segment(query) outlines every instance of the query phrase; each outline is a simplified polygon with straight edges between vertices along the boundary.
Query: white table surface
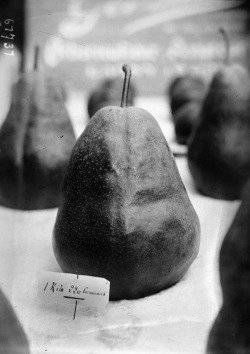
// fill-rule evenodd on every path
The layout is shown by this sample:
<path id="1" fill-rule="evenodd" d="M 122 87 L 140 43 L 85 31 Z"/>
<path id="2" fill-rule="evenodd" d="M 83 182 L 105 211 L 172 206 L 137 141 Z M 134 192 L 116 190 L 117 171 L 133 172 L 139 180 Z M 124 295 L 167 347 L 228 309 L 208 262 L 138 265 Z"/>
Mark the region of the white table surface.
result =
<path id="1" fill-rule="evenodd" d="M 209 330 L 221 303 L 221 296 L 218 273 L 218 254 L 222 240 L 239 206 L 239 201 L 229 202 L 212 199 L 198 194 L 194 188 L 187 166 L 186 157 L 177 157 L 176 162 L 187 191 L 200 220 L 201 228 L 201 242 L 198 256 L 182 280 L 171 288 L 154 295 L 142 299 L 111 302 L 104 309 L 78 307 L 75 321 L 73 318 L 74 307 L 61 304 L 52 305 L 44 302 L 37 295 L 37 281 L 39 272 L 43 270 L 60 272 L 52 250 L 52 235 L 57 209 L 27 212 L 11 210 L 0 206 L 0 286 L 9 299 L 16 311 L 29 339 L 31 354 L 50 353 L 66 354 L 115 353 L 204 353 Z M 145 98 L 138 101 L 139 105 L 149 110 L 157 119 L 165 135 L 174 146 L 173 128 L 169 119 L 165 119 L 167 108 L 162 98 Z M 78 136 L 85 125 L 81 119 L 85 107 L 75 97 L 67 104 Z"/>

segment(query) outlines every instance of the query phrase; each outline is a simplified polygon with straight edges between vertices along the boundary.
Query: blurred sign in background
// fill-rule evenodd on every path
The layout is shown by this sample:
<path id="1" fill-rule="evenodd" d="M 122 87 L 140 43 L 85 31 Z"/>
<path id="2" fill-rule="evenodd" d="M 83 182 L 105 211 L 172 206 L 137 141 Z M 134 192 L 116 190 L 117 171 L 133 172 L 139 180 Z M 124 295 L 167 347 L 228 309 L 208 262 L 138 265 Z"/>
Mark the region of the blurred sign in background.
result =
<path id="1" fill-rule="evenodd" d="M 44 63 L 58 72 L 68 86 L 89 90 L 103 77 L 121 74 L 121 66 L 125 63 L 132 65 L 133 79 L 141 95 L 160 95 L 164 93 L 167 83 L 174 75 L 186 72 L 197 72 L 206 78 L 210 78 L 211 74 L 222 64 L 225 50 L 222 38 L 217 29 L 221 26 L 228 30 L 231 41 L 231 61 L 246 61 L 248 36 L 246 26 L 248 19 L 248 14 L 241 7 L 242 1 L 228 1 L 182 0 L 178 1 L 156 0 L 131 0 L 127 1 L 115 0 L 43 0 L 28 0 L 28 34 L 31 52 L 33 45 L 38 44 L 42 47 Z"/>

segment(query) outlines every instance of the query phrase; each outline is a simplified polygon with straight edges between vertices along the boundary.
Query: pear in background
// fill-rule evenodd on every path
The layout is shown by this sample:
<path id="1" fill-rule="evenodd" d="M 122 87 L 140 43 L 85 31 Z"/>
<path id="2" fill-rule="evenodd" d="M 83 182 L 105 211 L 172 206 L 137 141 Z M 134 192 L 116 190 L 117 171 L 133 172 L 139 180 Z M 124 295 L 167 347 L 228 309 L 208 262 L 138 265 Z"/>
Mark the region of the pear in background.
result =
<path id="1" fill-rule="evenodd" d="M 20 322 L 19 321 L 11 305 L 1 290 L 0 291 L 0 354 L 30 354 L 29 348 L 29 344 L 25 333 Z"/>
<path id="2" fill-rule="evenodd" d="M 234 220 L 227 233 L 223 241 L 220 253 L 219 264 L 220 278 L 223 296 L 223 302 L 222 307 L 210 331 L 207 348 L 207 353 L 211 354 L 215 353 L 226 354 L 246 354 L 250 353 L 250 256 L 250 180 L 243 194 L 243 200 Z"/>
<path id="3" fill-rule="evenodd" d="M 199 119 L 200 114 L 201 104 L 196 102 L 189 102 L 184 105 L 175 112 L 174 119 L 174 124 L 176 139 L 179 144 L 186 145 Z"/>
<path id="4" fill-rule="evenodd" d="M 211 197 L 221 199 L 232 200 L 240 198 L 240 194 L 250 173 L 250 80 L 249 73 L 246 68 L 239 64 L 230 64 L 226 63 L 214 76 L 210 85 L 209 90 L 202 106 L 200 120 L 189 143 L 188 154 L 188 161 L 190 170 L 197 188 L 200 192 Z"/>
<path id="5" fill-rule="evenodd" d="M 173 114 L 180 108 L 187 103 L 192 102 L 202 102 L 203 99 L 206 92 L 206 85 L 203 79 L 197 75 L 187 74 L 183 74 L 185 75 L 175 77 L 171 82 L 168 88 L 168 93 L 170 106 L 172 114 Z"/>
<path id="6" fill-rule="evenodd" d="M 175 77 L 169 86 L 168 91 L 168 95 L 171 112 L 175 130 L 176 139 L 178 143 L 186 145 L 188 140 L 194 129 L 199 119 L 199 114 L 201 105 L 206 93 L 207 86 L 204 80 L 200 77 L 196 75 L 187 74 Z"/>
<path id="7" fill-rule="evenodd" d="M 111 78 L 107 78 L 100 82 L 98 86 L 92 91 L 88 99 L 87 107 L 89 118 L 90 118 L 100 109 L 107 106 L 120 106 L 121 97 L 122 89 L 122 80 L 118 77 Z M 128 105 L 133 106 L 136 95 L 136 91 L 135 86 L 131 85 L 128 96 Z"/>
<path id="8" fill-rule="evenodd" d="M 200 229 L 198 217 L 190 201 L 177 169 L 172 153 L 156 120 L 146 110 L 127 106 L 127 96 L 131 72 L 129 65 L 124 65 L 125 79 L 121 107 L 109 106 L 98 111 L 91 119 L 74 147 L 65 181 L 63 200 L 58 212 L 53 237 L 53 247 L 56 258 L 63 271 L 73 273 L 106 278 L 110 281 L 110 300 L 141 298 L 167 288 L 179 281 L 187 271 L 198 253 L 200 237 Z"/>
<path id="9" fill-rule="evenodd" d="M 0 130 L 0 203 L 10 208 L 27 210 L 57 207 L 61 199 L 62 186 L 71 152 L 76 140 L 71 122 L 64 104 L 64 96 L 61 86 L 57 86 L 55 78 L 38 70 L 31 73 L 22 73 L 19 81 L 14 90 L 10 110 Z"/>

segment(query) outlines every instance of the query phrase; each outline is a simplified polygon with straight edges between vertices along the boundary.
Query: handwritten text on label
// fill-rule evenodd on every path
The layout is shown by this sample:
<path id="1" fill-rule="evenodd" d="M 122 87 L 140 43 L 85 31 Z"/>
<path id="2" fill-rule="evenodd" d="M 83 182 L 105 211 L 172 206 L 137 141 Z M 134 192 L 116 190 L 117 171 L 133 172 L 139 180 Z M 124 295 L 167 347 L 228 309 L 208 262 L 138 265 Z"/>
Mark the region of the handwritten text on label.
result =
<path id="1" fill-rule="evenodd" d="M 74 300 L 74 301 L 78 300 L 86 306 L 93 307 L 105 307 L 109 300 L 109 294 L 110 282 L 103 278 L 93 277 L 73 274 L 48 272 L 44 271 L 39 277 L 39 294 L 45 301 L 52 302 L 67 301 Z"/>

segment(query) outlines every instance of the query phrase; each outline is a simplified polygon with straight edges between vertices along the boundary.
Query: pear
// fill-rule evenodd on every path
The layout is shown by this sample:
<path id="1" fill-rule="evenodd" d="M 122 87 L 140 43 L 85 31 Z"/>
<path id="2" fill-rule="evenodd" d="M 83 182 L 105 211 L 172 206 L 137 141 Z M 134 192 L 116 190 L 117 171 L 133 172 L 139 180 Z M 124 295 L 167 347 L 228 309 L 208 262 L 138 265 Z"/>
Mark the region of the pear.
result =
<path id="1" fill-rule="evenodd" d="M 120 101 L 122 89 L 122 82 L 119 77 L 115 77 L 111 78 L 106 78 L 102 81 L 99 84 L 91 93 L 88 99 L 87 108 L 88 114 L 90 119 L 99 109 L 111 105 L 116 106 L 120 106 Z M 128 96 L 128 105 L 133 106 L 136 95 L 136 90 L 134 86 L 130 84 L 130 88 Z"/>
<path id="2" fill-rule="evenodd" d="M 195 102 L 190 102 L 185 104 L 175 112 L 174 119 L 174 124 L 176 139 L 179 144 L 186 145 L 199 119 L 201 105 L 199 103 Z"/>
<path id="3" fill-rule="evenodd" d="M 250 179 L 244 190 L 242 202 L 233 222 L 228 231 L 223 241 L 220 252 L 219 259 L 219 266 L 220 276 L 223 298 L 223 303 L 220 311 L 210 331 L 207 346 L 207 353 L 233 354 L 238 353 L 245 354 L 250 353 L 250 266 Z"/>
<path id="4" fill-rule="evenodd" d="M 29 354 L 29 344 L 25 333 L 20 322 L 13 309 L 6 297 L 0 289 L 0 354 Z"/>
<path id="5" fill-rule="evenodd" d="M 172 114 L 174 115 L 176 111 L 184 105 L 190 102 L 194 102 L 201 103 L 206 93 L 207 87 L 205 82 L 200 76 L 192 74 L 183 74 L 185 75 L 175 77 L 171 82 L 168 88 L 167 92 L 169 99 L 170 106 Z"/>
<path id="6" fill-rule="evenodd" d="M 57 215 L 53 236 L 53 247 L 56 258 L 63 271 L 73 273 L 105 278 L 110 281 L 110 300 L 140 298 L 160 291 L 177 283 L 187 271 L 198 253 L 200 238 L 200 227 L 197 215 L 190 201 L 177 169 L 172 153 L 155 118 L 146 110 L 134 107 L 127 107 L 127 99 L 131 70 L 129 65 L 124 65 L 125 79 L 121 107 L 109 106 L 98 111 L 91 119 L 74 147 L 64 185 L 64 196 Z"/>
<path id="7" fill-rule="evenodd" d="M 188 74 L 176 77 L 171 83 L 168 89 L 168 93 L 171 112 L 175 130 L 176 139 L 179 144 L 187 145 L 189 137 L 190 137 L 199 119 L 199 114 L 202 102 L 206 94 L 207 86 L 205 82 L 201 77 L 195 75 Z"/>
<path id="8" fill-rule="evenodd" d="M 188 164 L 196 186 L 199 191 L 204 194 L 213 198 L 229 200 L 239 199 L 243 187 L 250 173 L 250 118 L 249 114 L 250 108 L 250 79 L 248 70 L 240 64 L 230 64 L 226 59 L 226 65 L 215 74 L 211 82 L 207 95 L 204 100 L 201 110 L 200 119 L 192 137 L 189 142 L 188 151 Z"/>
<path id="9" fill-rule="evenodd" d="M 76 140 L 72 125 L 63 101 L 63 92 L 60 86 L 55 86 L 55 78 L 36 69 L 30 73 L 21 73 L 20 78 L 14 90 L 10 110 L 0 130 L 0 204 L 10 208 L 28 210 L 51 208 L 59 205 L 62 193 L 61 189 L 72 149 Z"/>

